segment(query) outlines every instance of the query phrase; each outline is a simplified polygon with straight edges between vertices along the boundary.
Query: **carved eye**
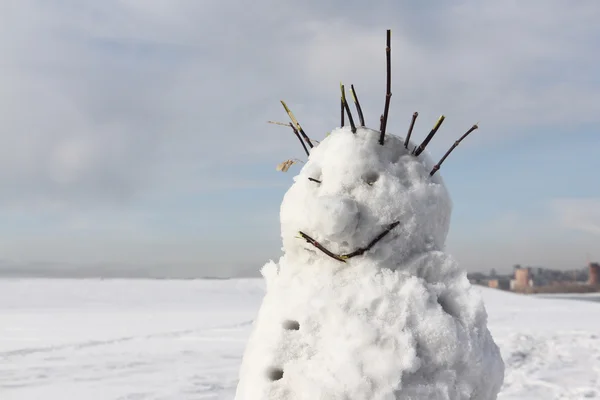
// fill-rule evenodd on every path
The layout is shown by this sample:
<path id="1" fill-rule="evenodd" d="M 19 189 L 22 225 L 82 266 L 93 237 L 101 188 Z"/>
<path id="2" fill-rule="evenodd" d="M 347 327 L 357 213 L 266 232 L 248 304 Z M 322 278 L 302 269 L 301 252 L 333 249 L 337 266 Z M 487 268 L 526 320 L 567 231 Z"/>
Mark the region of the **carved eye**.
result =
<path id="1" fill-rule="evenodd" d="M 299 330 L 300 328 L 299 322 L 294 320 L 285 320 L 282 325 L 285 330 Z"/>
<path id="2" fill-rule="evenodd" d="M 272 381 L 277 381 L 283 378 L 284 371 L 281 368 L 271 367 L 267 369 L 266 374 L 268 379 Z"/>
<path id="3" fill-rule="evenodd" d="M 363 176 L 363 180 L 369 185 L 371 186 L 378 180 L 379 176 L 380 175 L 375 172 L 372 172 L 368 173 Z"/>

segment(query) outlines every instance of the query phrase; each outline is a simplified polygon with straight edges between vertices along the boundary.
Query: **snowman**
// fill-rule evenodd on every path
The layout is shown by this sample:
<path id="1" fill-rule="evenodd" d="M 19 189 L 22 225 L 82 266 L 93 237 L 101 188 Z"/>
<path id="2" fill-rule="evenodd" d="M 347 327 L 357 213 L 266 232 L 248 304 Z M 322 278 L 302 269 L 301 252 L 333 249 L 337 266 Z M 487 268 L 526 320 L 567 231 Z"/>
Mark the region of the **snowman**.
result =
<path id="1" fill-rule="evenodd" d="M 438 170 L 448 155 L 476 126 L 463 135 L 436 165 L 424 150 L 443 122 L 443 116 L 420 144 L 409 139 L 418 114 L 413 116 L 406 138 L 385 134 L 390 98 L 390 34 L 388 30 L 387 61 L 387 96 L 379 130 L 366 128 L 353 86 L 351 90 L 360 120 L 355 124 L 342 86 L 342 124 L 316 146 L 306 135 L 286 104 L 282 102 L 292 121 L 290 126 L 310 155 L 283 199 L 280 216 L 284 255 L 276 262 L 268 262 L 261 271 L 266 283 L 266 292 L 244 354 L 236 396 L 236 400 L 289 400 L 296 399 L 383 400 L 406 399 L 485 400 L 496 399 L 504 378 L 504 366 L 499 350 L 488 329 L 486 310 L 478 292 L 471 287 L 465 273 L 444 249 L 450 222 L 451 200 Z M 344 126 L 344 116 L 348 117 L 349 125 Z"/>

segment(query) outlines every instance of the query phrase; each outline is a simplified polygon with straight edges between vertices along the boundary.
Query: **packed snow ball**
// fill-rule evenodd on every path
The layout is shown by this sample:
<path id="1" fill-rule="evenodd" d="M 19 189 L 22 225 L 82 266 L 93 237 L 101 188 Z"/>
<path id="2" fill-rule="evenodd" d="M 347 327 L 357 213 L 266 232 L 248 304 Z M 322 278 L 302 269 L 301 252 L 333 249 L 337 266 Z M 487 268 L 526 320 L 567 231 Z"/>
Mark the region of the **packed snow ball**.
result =
<path id="1" fill-rule="evenodd" d="M 418 158 L 411 154 L 414 144 L 404 147 L 403 140 L 387 134 L 384 147 L 379 144 L 379 132 L 359 127 L 354 135 L 348 127 L 334 130 L 320 145 L 314 148 L 306 164 L 295 178 L 295 182 L 285 195 L 281 209 L 281 224 L 284 249 L 287 254 L 306 259 L 316 248 L 298 239 L 298 231 L 304 232 L 335 253 L 349 253 L 368 244 L 390 224 L 399 222 L 392 235 L 373 248 L 373 257 L 381 261 L 400 263 L 425 250 L 439 249 L 443 247 L 449 228 L 451 209 L 450 197 L 439 175 L 429 176 L 433 164 L 424 153 Z"/>
<path id="2" fill-rule="evenodd" d="M 384 146 L 379 145 L 379 132 L 361 127 L 353 134 L 349 128 L 341 128 L 334 131 L 312 150 L 309 158 L 285 196 L 281 208 L 281 224 L 284 254 L 278 263 L 270 262 L 262 268 L 267 290 L 244 354 L 236 396 L 237 400 L 281 400 L 304 399 L 385 400 L 402 399 L 487 400 L 496 399 L 504 378 L 504 363 L 488 329 L 485 307 L 477 291 L 472 288 L 465 273 L 443 249 L 450 222 L 451 202 L 443 181 L 438 175 L 429 176 L 434 163 L 424 153 L 417 157 L 411 154 L 415 144 L 410 142 L 406 149 L 402 139 L 386 134 Z M 349 258 L 337 257 L 354 253 L 360 254 Z"/>

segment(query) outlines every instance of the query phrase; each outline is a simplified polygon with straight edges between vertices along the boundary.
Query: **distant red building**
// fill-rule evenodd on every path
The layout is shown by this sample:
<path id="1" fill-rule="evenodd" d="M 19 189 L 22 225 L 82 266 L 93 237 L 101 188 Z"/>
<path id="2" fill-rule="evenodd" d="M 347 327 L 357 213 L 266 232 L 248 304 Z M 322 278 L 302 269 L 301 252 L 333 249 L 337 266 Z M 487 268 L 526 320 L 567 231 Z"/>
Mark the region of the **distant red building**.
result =
<path id="1" fill-rule="evenodd" d="M 599 283 L 600 269 L 600 264 L 596 263 L 590 263 L 589 266 L 589 273 L 588 284 L 591 285 L 598 285 Z"/>
<path id="2" fill-rule="evenodd" d="M 527 268 L 519 268 L 515 269 L 515 289 L 521 289 L 526 288 L 530 286 L 530 281 L 531 277 L 530 270 Z"/>

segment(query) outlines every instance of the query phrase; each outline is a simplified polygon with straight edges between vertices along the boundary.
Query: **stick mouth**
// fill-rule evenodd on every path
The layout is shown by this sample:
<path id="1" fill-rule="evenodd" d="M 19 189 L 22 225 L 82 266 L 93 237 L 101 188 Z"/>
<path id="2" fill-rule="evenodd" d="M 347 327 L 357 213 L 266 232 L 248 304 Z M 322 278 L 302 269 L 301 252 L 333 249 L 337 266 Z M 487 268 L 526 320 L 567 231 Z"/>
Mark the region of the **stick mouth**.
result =
<path id="1" fill-rule="evenodd" d="M 305 233 L 299 230 L 300 237 L 320 251 L 330 257 L 341 262 L 345 263 L 348 259 L 362 255 L 369 250 L 382 239 L 391 232 L 394 228 L 401 223 L 397 221 L 389 225 L 366 246 L 358 249 L 352 252 L 343 254 L 338 254 L 334 253 L 321 244 L 317 241 Z"/>

